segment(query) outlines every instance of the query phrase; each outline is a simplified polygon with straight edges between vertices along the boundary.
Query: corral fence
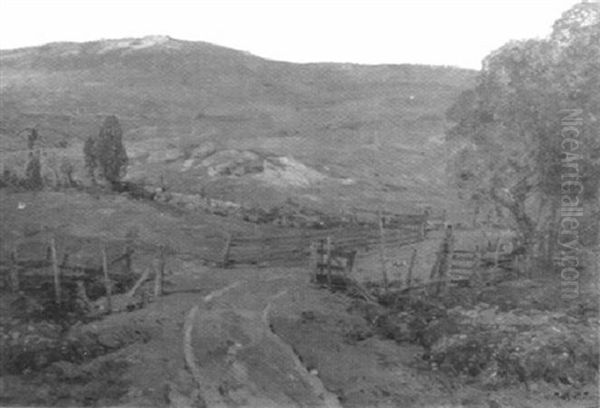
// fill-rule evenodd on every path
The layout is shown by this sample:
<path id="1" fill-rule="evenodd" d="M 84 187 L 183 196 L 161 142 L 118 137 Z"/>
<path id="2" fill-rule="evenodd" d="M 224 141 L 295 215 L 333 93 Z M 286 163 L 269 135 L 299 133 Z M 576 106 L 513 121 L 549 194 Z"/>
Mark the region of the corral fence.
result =
<path id="1" fill-rule="evenodd" d="M 74 291 L 79 299 L 89 304 L 88 291 L 90 287 L 103 286 L 102 294 L 106 300 L 105 311 L 110 313 L 112 309 L 111 298 L 115 289 L 122 284 L 132 285 L 134 277 L 132 271 L 133 255 L 137 251 L 158 253 L 159 264 L 155 279 L 155 296 L 162 296 L 162 289 L 166 257 L 173 252 L 163 246 L 158 247 L 136 244 L 129 240 L 110 240 L 106 241 L 96 238 L 88 238 L 57 234 L 40 234 L 41 236 L 16 241 L 11 251 L 0 253 L 0 290 L 9 289 L 12 293 L 45 291 L 51 287 L 55 303 L 60 304 L 71 299 Z M 149 278 L 147 270 L 130 291 L 130 298 L 142 282 Z"/>
<path id="2" fill-rule="evenodd" d="M 425 224 L 427 219 L 426 215 L 420 214 L 410 215 L 386 214 L 380 213 L 380 222 L 376 224 L 352 224 L 347 226 L 329 229 L 291 229 L 274 232 L 259 232 L 249 235 L 227 235 L 221 256 L 221 264 L 225 267 L 250 264 L 259 265 L 271 265 L 276 264 L 297 265 L 306 263 L 310 255 L 310 247 L 313 242 L 328 240 L 339 250 L 356 250 L 362 253 L 381 249 L 382 245 L 386 248 L 396 248 L 422 241 L 425 237 Z"/>

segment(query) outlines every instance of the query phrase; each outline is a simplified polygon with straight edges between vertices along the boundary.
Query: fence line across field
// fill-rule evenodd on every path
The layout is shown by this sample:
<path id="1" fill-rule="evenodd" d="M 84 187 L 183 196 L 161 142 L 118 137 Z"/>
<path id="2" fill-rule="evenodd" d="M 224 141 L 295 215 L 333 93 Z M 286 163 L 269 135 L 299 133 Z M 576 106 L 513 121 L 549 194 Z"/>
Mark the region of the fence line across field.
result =
<path id="1" fill-rule="evenodd" d="M 270 262 L 286 260 L 302 262 L 310 256 L 310 244 L 316 241 L 331 240 L 337 249 L 356 249 L 368 251 L 378 248 L 384 251 L 384 256 L 388 249 L 409 245 L 423 240 L 425 232 L 424 227 L 427 218 L 421 214 L 405 216 L 394 214 L 397 223 L 391 224 L 395 228 L 385 227 L 383 221 L 376 226 L 372 225 L 351 225 L 346 227 L 318 230 L 299 229 L 293 231 L 275 232 L 270 234 L 264 233 L 242 236 L 238 235 L 225 238 L 225 247 L 222 252 L 223 256 L 221 263 L 225 267 L 237 264 L 265 264 Z"/>
<path id="2" fill-rule="evenodd" d="M 113 265 L 123 263 L 128 274 L 132 272 L 132 255 L 134 251 L 149 251 L 159 255 L 160 265 L 156 274 L 155 293 L 159 297 L 163 291 L 162 283 L 166 257 L 170 255 L 188 256 L 228 267 L 234 265 L 306 264 L 311 254 L 310 248 L 313 243 L 321 241 L 328 241 L 330 246 L 335 246 L 335 251 L 354 252 L 357 258 L 379 249 L 384 269 L 388 250 L 394 250 L 425 240 L 423 225 L 426 219 L 419 217 L 406 217 L 404 223 L 396 223 L 393 228 L 384 228 L 383 220 L 377 225 L 349 225 L 345 227 L 318 230 L 314 229 L 305 229 L 270 231 L 257 231 L 253 234 L 243 235 L 233 232 L 222 233 L 220 238 L 212 235 L 200 249 L 185 252 L 175 251 L 167 245 L 152 245 L 139 242 L 134 243 L 125 240 L 111 244 L 116 247 L 109 253 L 108 243 L 99 240 L 93 244 L 95 253 L 100 256 L 99 264 L 89 265 L 78 262 L 61 241 L 60 236 L 52 236 L 41 240 L 29 241 L 29 244 L 41 244 L 44 255 L 32 260 L 20 257 L 19 244 L 15 247 L 6 263 L 0 260 L 0 265 L 7 274 L 13 291 L 17 292 L 26 279 L 45 277 L 53 283 L 55 301 L 60 304 L 64 299 L 63 289 L 66 283 L 74 282 L 83 288 L 83 283 L 95 277 L 101 279 L 105 286 L 107 310 L 111 311 Z"/>

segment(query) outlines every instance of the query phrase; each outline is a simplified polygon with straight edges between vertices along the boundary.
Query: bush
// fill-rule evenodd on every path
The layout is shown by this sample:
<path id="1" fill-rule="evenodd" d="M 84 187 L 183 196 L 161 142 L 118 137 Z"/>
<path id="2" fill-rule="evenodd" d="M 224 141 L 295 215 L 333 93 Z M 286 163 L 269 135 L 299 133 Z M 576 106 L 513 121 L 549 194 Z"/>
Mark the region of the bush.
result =
<path id="1" fill-rule="evenodd" d="M 597 381 L 598 361 L 598 341 L 596 333 L 592 327 L 578 323 L 572 317 L 559 313 L 542 312 L 535 310 L 519 313 L 512 312 L 498 313 L 496 308 L 485 307 L 468 310 L 456 307 L 448 316 L 452 321 L 453 332 L 441 333 L 432 344 L 430 351 L 430 362 L 455 375 L 477 377 L 486 385 L 494 386 L 520 382 L 527 383 L 540 380 L 555 384 L 569 385 L 577 387 Z"/>

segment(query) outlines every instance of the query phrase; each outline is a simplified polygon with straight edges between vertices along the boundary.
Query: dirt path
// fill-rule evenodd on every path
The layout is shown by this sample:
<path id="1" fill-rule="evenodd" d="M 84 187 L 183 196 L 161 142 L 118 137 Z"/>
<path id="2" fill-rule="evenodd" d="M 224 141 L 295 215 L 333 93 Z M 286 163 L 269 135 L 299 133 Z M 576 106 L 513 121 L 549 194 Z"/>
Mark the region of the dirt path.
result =
<path id="1" fill-rule="evenodd" d="M 270 330 L 269 313 L 273 300 L 283 296 L 287 293 L 287 289 L 280 289 L 282 282 L 264 282 L 263 290 L 254 294 L 259 301 L 243 302 L 233 302 L 240 297 L 240 292 L 247 292 L 249 283 L 243 284 L 238 280 L 225 288 L 205 296 L 202 304 L 194 306 L 187 315 L 184 331 L 184 346 L 186 362 L 198 385 L 202 396 L 207 405 L 211 407 L 245 406 L 258 407 L 328 407 L 335 408 L 340 406 L 335 395 L 327 392 L 318 377 L 311 375 L 301 363 L 290 347 Z"/>
<path id="2" fill-rule="evenodd" d="M 366 340 L 358 342 L 351 338 L 354 331 L 366 332 L 370 331 L 362 317 L 348 313 L 349 301 L 341 296 L 310 287 L 303 269 L 264 269 L 250 270 L 219 271 L 222 279 L 227 274 L 232 282 L 202 298 L 188 310 L 183 335 L 186 364 L 194 379 L 196 385 L 208 406 L 283 407 L 395 406 L 400 402 L 408 406 L 421 399 L 420 394 L 439 395 L 443 390 L 429 379 L 420 375 L 404 364 L 412 360 L 414 350 L 402 350 L 395 343 L 374 338 L 371 332 Z M 305 314 L 317 317 L 309 322 L 303 321 Z"/>
<path id="3" fill-rule="evenodd" d="M 112 315 L 97 324 L 94 330 L 107 333 L 119 325 L 134 325 L 145 329 L 150 335 L 149 342 L 133 344 L 113 354 L 112 358 L 127 360 L 129 367 L 122 380 L 129 382 L 129 392 L 120 400 L 128 405 L 142 406 L 203 407 L 203 400 L 208 407 L 369 407 L 413 406 L 426 393 L 439 396 L 443 390 L 433 382 L 405 365 L 414 358 L 413 350 L 403 349 L 392 342 L 375 338 L 363 318 L 346 311 L 350 305 L 348 298 L 309 286 L 304 269 L 204 269 L 193 276 L 180 276 L 170 294 L 139 311 Z M 355 333 L 366 333 L 363 339 L 356 340 Z"/>

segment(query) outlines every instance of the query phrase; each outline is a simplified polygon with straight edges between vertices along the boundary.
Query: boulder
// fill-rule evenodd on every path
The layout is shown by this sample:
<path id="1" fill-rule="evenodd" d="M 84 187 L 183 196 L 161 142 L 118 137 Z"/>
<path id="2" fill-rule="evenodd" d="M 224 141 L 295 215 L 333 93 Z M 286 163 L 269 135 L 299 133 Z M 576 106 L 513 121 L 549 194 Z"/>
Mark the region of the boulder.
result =
<path id="1" fill-rule="evenodd" d="M 202 165 L 207 167 L 209 176 L 231 176 L 229 175 L 242 176 L 247 174 L 263 172 L 263 167 L 262 158 L 256 153 L 248 151 L 241 151 L 230 149 L 232 150 L 224 150 L 213 154 L 202 161 Z"/>
<path id="2" fill-rule="evenodd" d="M 183 157 L 183 153 L 178 149 L 172 148 L 173 149 L 168 149 L 156 151 L 150 153 L 147 159 L 147 163 L 151 163 L 170 162 L 175 161 Z"/>
<path id="3" fill-rule="evenodd" d="M 189 155 L 190 160 L 191 159 L 203 159 L 215 153 L 217 149 L 216 150 L 216 145 L 212 142 L 206 142 L 198 147 L 194 148 Z"/>

